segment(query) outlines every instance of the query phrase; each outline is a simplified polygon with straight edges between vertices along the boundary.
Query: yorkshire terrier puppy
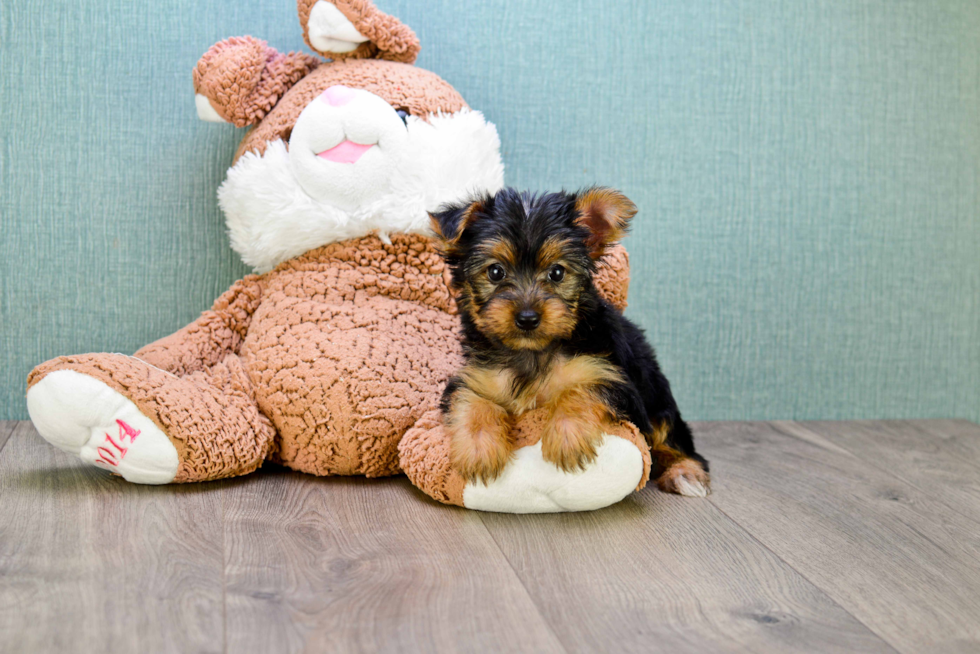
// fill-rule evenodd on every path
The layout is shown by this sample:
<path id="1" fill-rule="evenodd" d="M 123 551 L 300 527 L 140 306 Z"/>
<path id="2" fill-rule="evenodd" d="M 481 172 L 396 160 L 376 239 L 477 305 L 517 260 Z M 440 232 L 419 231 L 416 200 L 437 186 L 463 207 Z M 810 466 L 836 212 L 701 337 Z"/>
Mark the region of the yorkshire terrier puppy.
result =
<path id="1" fill-rule="evenodd" d="M 462 321 L 465 365 L 449 382 L 442 399 L 443 422 L 450 434 L 450 464 L 467 480 L 491 481 L 501 473 L 512 455 L 511 429 L 515 417 L 533 408 L 546 407 L 549 416 L 541 437 L 543 458 L 568 472 L 582 469 L 596 458 L 596 449 L 609 425 L 622 419 L 632 422 L 645 436 L 651 450 L 658 485 L 662 490 L 692 496 L 706 496 L 710 487 L 707 461 L 695 452 L 691 431 L 681 415 L 652 349 L 639 328 L 599 296 L 593 280 L 597 262 L 607 246 L 622 238 L 637 207 L 620 192 L 601 187 L 574 194 L 564 192 L 535 195 L 506 189 L 468 204 L 447 207 L 432 216 L 433 227 L 440 239 Z"/>

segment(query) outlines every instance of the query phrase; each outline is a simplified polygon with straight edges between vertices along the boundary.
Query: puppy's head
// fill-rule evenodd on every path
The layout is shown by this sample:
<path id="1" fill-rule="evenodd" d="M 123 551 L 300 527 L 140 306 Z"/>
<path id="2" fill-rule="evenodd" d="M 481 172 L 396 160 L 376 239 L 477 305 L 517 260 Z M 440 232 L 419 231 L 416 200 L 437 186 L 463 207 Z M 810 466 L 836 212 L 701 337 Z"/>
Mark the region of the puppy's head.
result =
<path id="1" fill-rule="evenodd" d="M 583 292 L 591 288 L 596 259 L 601 257 L 606 247 L 623 236 L 637 207 L 619 191 L 603 188 L 592 188 L 578 193 L 565 192 L 534 195 L 509 189 L 463 204 L 447 207 L 432 216 L 432 226 L 441 242 L 444 255 L 452 273 L 452 285 L 458 296 L 460 308 L 468 315 L 477 329 L 493 341 L 513 350 L 543 350 L 555 341 L 569 337 L 575 328 Z"/>

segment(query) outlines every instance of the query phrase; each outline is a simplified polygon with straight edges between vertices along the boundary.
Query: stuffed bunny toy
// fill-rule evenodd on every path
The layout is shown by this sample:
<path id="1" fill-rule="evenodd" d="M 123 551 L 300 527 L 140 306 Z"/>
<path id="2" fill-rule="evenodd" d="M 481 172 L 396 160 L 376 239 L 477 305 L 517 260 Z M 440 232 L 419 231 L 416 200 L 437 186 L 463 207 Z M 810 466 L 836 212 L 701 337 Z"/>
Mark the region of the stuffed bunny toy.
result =
<path id="1" fill-rule="evenodd" d="M 230 38 L 211 47 L 192 72 L 199 117 L 248 128 L 218 194 L 233 249 L 257 272 L 237 282 L 194 322 L 130 355 L 102 353 L 60 357 L 39 365 L 28 377 L 27 408 L 40 435 L 52 444 L 133 483 L 154 484 L 204 481 L 248 474 L 268 460 L 308 474 L 383 476 L 405 472 L 421 490 L 440 501 L 476 509 L 517 512 L 593 509 L 615 503 L 646 482 L 651 462 L 644 440 L 630 423 L 605 437 L 595 462 L 579 473 L 565 473 L 541 459 L 539 416 L 532 411 L 516 425 L 514 437 L 520 446 L 503 475 L 491 484 L 465 483 L 450 467 L 438 406 L 446 381 L 460 365 L 459 321 L 443 263 L 431 234 L 429 214 L 445 204 L 502 188 L 503 172 L 496 129 L 439 76 L 413 65 L 420 45 L 413 31 L 366 0 L 298 0 L 299 15 L 307 45 L 329 61 L 304 53 L 282 54 L 253 37 Z M 600 261 L 599 288 L 616 306 L 625 307 L 629 262 L 620 246 Z"/>

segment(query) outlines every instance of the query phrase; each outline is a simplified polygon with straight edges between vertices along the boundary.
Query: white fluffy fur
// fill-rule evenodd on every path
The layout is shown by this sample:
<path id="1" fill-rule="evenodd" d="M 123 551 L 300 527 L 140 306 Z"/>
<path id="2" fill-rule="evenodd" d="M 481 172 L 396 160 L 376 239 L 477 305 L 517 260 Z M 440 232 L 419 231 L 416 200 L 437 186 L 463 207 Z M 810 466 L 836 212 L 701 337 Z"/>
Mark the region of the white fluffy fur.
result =
<path id="1" fill-rule="evenodd" d="M 246 153 L 230 170 L 218 193 L 219 203 L 225 214 L 232 246 L 245 262 L 260 272 L 266 272 L 282 262 L 325 244 L 366 235 L 376 231 L 384 238 L 391 233 L 430 233 L 428 213 L 443 204 L 464 199 L 478 193 L 493 193 L 503 187 L 503 168 L 499 152 L 500 143 L 495 127 L 478 112 L 466 110 L 454 114 L 432 116 L 429 123 L 410 116 L 407 125 L 410 149 L 415 158 L 411 165 L 401 166 L 392 174 L 389 193 L 349 212 L 309 197 L 291 172 L 286 144 L 278 140 L 269 144 L 264 154 Z"/>

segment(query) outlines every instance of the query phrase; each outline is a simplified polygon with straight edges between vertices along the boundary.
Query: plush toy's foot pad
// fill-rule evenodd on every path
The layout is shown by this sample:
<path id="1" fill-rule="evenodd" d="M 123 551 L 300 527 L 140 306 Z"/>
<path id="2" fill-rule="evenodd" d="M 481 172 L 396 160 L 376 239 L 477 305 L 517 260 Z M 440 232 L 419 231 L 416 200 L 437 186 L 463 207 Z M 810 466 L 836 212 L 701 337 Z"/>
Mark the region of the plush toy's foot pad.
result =
<path id="1" fill-rule="evenodd" d="M 439 410 L 428 411 L 403 438 L 399 446 L 400 466 L 418 488 L 438 501 L 477 510 L 514 513 L 536 513 L 593 510 L 614 504 L 645 485 L 651 468 L 650 454 L 644 438 L 634 426 L 625 422 L 611 428 L 598 448 L 596 460 L 581 471 L 568 474 L 543 458 L 540 437 L 547 421 L 547 411 L 539 409 L 523 415 L 516 424 L 512 436 L 516 445 L 513 456 L 501 475 L 487 485 L 480 482 L 466 482 L 449 464 L 449 437 L 443 429 Z"/>
<path id="2" fill-rule="evenodd" d="M 517 513 L 535 513 L 596 510 L 618 502 L 636 489 L 644 472 L 644 463 L 640 450 L 632 443 L 616 436 L 606 435 L 598 449 L 595 462 L 582 471 L 571 473 L 565 472 L 543 459 L 541 442 L 518 449 L 502 475 L 489 484 L 474 482 L 467 483 L 463 491 L 463 505 L 467 508 L 486 511 Z"/>
<path id="3" fill-rule="evenodd" d="M 97 379 L 72 370 L 57 370 L 48 374 L 29 389 L 27 399 L 29 414 L 39 434 L 51 444 L 92 464 L 120 475 L 130 482 L 146 484 L 164 484 L 174 481 L 179 463 L 178 452 L 165 433 L 154 423 L 140 412 L 133 402 Z"/>

